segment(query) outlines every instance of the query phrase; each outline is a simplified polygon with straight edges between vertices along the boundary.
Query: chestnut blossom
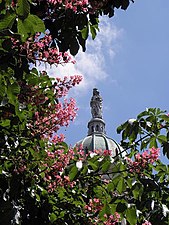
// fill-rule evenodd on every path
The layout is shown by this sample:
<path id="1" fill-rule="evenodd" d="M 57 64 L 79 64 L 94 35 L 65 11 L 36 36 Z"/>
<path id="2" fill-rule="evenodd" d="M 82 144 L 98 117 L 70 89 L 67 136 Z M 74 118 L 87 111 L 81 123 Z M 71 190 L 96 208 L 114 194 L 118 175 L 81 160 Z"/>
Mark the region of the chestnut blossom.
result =
<path id="1" fill-rule="evenodd" d="M 92 198 L 94 199 L 89 199 L 89 203 L 84 207 L 85 210 L 88 214 L 88 216 L 91 216 L 91 218 L 89 218 L 94 225 L 97 224 L 112 225 L 116 225 L 120 220 L 120 215 L 116 212 L 115 211 L 114 215 L 110 215 L 104 214 L 104 216 L 105 220 L 103 221 L 100 220 L 98 216 L 95 216 L 93 219 L 92 214 L 95 215 L 96 215 L 103 209 L 103 205 L 100 199 L 96 198 Z"/>
<path id="2" fill-rule="evenodd" d="M 51 140 L 53 144 L 54 143 L 55 144 L 63 142 L 65 139 L 65 138 L 64 134 L 60 134 L 60 135 L 55 134 L 52 138 Z"/>
<path id="3" fill-rule="evenodd" d="M 95 198 L 94 199 L 90 199 L 88 204 L 84 207 L 86 212 L 90 213 L 94 213 L 99 212 L 102 208 L 103 206 L 100 200 L 101 199 Z"/>
<path id="4" fill-rule="evenodd" d="M 20 82 L 19 84 L 21 88 L 21 92 L 18 96 L 19 101 L 21 105 L 25 106 L 29 104 L 34 108 L 34 120 L 29 123 L 28 127 L 31 131 L 32 135 L 41 135 L 41 137 L 48 135 L 51 139 L 53 134 L 53 133 L 57 132 L 61 126 L 68 126 L 71 120 L 72 122 L 76 116 L 77 110 L 75 99 L 71 98 L 69 100 L 65 99 L 59 102 L 51 102 L 47 104 L 48 98 L 45 93 L 45 90 L 42 92 L 41 88 L 33 86 Z M 68 92 L 68 90 L 77 84 L 79 84 L 82 79 L 82 76 L 76 75 L 75 76 L 61 78 L 57 78 L 51 89 L 53 89 L 54 98 L 57 99 L 64 97 Z M 41 76 L 46 75 L 45 71 L 41 71 Z M 52 139 L 56 143 L 56 137 Z"/>
<path id="5" fill-rule="evenodd" d="M 61 6 L 67 10 L 68 9 L 75 11 L 73 12 L 81 11 L 85 12 L 87 11 L 88 1 L 89 0 L 79 0 L 81 1 L 77 0 L 47 0 L 47 2 L 51 5 L 56 7 L 60 5 Z"/>
<path id="6" fill-rule="evenodd" d="M 131 160 L 133 159 L 127 158 L 126 159 L 126 160 L 128 164 L 130 171 L 131 172 L 133 172 L 140 173 L 149 163 L 152 164 L 156 161 L 157 161 L 159 157 L 159 153 L 160 149 L 158 148 L 156 148 L 152 147 L 152 148 L 143 152 L 142 154 L 138 153 L 135 156 L 135 161 Z"/>
<path id="7" fill-rule="evenodd" d="M 60 52 L 58 48 L 56 47 L 51 47 L 53 40 L 51 35 L 47 34 L 46 33 L 44 37 L 40 38 L 41 33 L 36 33 L 35 37 L 30 37 L 27 41 L 22 44 L 17 40 L 13 38 L 11 38 L 12 44 L 13 44 L 12 48 L 15 50 L 17 50 L 20 56 L 25 57 L 31 62 L 33 62 L 35 63 L 36 61 L 49 63 L 50 65 L 54 64 L 56 65 L 60 64 L 71 63 L 75 64 L 75 60 L 72 57 L 68 52 Z"/>
<path id="8" fill-rule="evenodd" d="M 106 218 L 106 222 L 105 220 L 103 224 L 106 225 L 115 225 L 119 222 L 120 218 L 120 215 L 116 212 L 115 211 L 114 215 L 109 215 L 109 217 L 106 213 L 104 216 Z"/>
<path id="9" fill-rule="evenodd" d="M 142 225 L 152 225 L 151 222 L 150 222 L 146 220 L 143 224 L 142 222 Z"/>
<path id="10" fill-rule="evenodd" d="M 69 187 L 73 187 L 75 184 L 75 182 L 74 181 L 70 181 L 70 179 L 69 177 L 64 175 L 62 177 L 62 174 L 67 166 L 69 165 L 70 161 L 74 159 L 74 153 L 73 149 L 70 148 L 66 153 L 64 149 L 58 149 L 53 152 L 52 152 L 49 150 L 47 150 L 46 166 L 46 170 L 44 171 L 45 175 L 44 179 L 45 181 L 48 185 L 48 192 L 53 192 L 59 186 Z M 51 160 L 54 160 L 52 164 L 51 165 Z M 48 164 L 49 161 L 49 166 Z"/>

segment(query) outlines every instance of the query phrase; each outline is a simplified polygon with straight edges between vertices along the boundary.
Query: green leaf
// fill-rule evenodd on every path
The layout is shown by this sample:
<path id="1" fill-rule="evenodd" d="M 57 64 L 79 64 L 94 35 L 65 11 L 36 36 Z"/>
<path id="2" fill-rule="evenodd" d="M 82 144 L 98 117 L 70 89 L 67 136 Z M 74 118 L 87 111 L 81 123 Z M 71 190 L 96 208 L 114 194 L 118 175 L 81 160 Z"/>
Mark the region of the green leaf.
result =
<path id="1" fill-rule="evenodd" d="M 55 222 L 57 218 L 58 217 L 54 214 L 56 213 L 52 213 L 49 215 L 49 219 L 51 223 Z"/>
<path id="2" fill-rule="evenodd" d="M 6 89 L 5 85 L 4 84 L 0 84 L 1 88 L 0 89 L 0 97 L 3 97 L 5 95 Z"/>
<path id="3" fill-rule="evenodd" d="M 75 166 L 73 166 L 69 174 L 69 177 L 72 182 L 75 178 L 78 172 L 78 168 Z"/>
<path id="4" fill-rule="evenodd" d="M 10 28 L 11 29 L 16 18 L 16 14 L 11 14 L 6 16 L 4 16 L 6 17 L 1 20 L 0 21 L 0 30 L 2 30 L 6 28 Z"/>
<path id="5" fill-rule="evenodd" d="M 8 85 L 7 90 L 7 95 L 10 103 L 16 106 L 17 107 L 18 106 L 17 99 L 17 94 L 21 93 L 20 92 L 20 87 L 19 86 L 16 82 L 12 83 L 14 84 Z"/>
<path id="6" fill-rule="evenodd" d="M 129 208 L 126 210 L 126 218 L 130 225 L 135 225 L 137 222 L 136 209 L 133 207 Z"/>
<path id="7" fill-rule="evenodd" d="M 139 199 L 139 196 L 140 198 L 143 192 L 143 185 L 140 183 L 136 183 L 132 188 L 133 190 L 132 191 L 134 198 L 135 199 Z"/>
<path id="8" fill-rule="evenodd" d="M 128 123 L 128 121 L 126 121 L 126 122 L 120 125 L 117 129 L 117 133 L 120 134 L 122 130 L 123 130 L 127 127 Z"/>
<path id="9" fill-rule="evenodd" d="M 102 172 L 104 172 L 108 171 L 109 167 L 110 169 L 111 162 L 107 160 L 102 166 L 101 168 Z"/>
<path id="10" fill-rule="evenodd" d="M 88 161 L 88 163 L 92 168 L 93 170 L 97 170 L 98 168 L 97 162 L 95 163 L 91 161 Z"/>
<path id="11" fill-rule="evenodd" d="M 87 40 L 83 39 L 81 32 L 77 37 L 78 40 L 80 45 L 81 45 L 83 52 L 87 51 L 86 50 L 86 45 L 85 47 L 86 43 L 86 41 Z"/>
<path id="12" fill-rule="evenodd" d="M 20 93 L 20 89 L 19 85 L 15 82 L 13 84 L 8 87 L 8 90 L 12 92 L 14 94 L 19 94 Z"/>
<path id="13" fill-rule="evenodd" d="M 167 122 L 169 122 L 169 116 L 165 115 L 161 115 L 160 118 L 161 118 Z"/>
<path id="14" fill-rule="evenodd" d="M 39 201 L 41 200 L 39 195 L 37 194 L 35 194 L 36 198 L 36 201 L 40 202 Z"/>
<path id="15" fill-rule="evenodd" d="M 18 33 L 22 34 L 21 35 L 22 41 L 25 41 L 30 35 L 34 35 L 37 32 L 43 32 L 45 31 L 45 27 L 44 23 L 40 18 L 35 15 L 31 15 L 29 14 L 27 18 L 24 20 L 23 21 L 19 18 L 18 20 L 18 24 L 17 29 L 18 27 Z"/>
<path id="16" fill-rule="evenodd" d="M 96 30 L 95 27 L 91 25 L 90 27 L 90 31 L 92 35 L 92 39 L 94 40 L 96 36 L 97 32 L 96 34 Z"/>
<path id="17" fill-rule="evenodd" d="M 131 130 L 131 126 L 128 122 L 127 125 L 123 131 L 122 134 L 122 139 L 124 140 L 128 138 L 130 134 Z"/>
<path id="18" fill-rule="evenodd" d="M 100 214 L 103 215 L 105 214 L 110 215 L 111 214 L 111 210 L 109 204 L 108 205 L 107 201 L 102 209 Z"/>
<path id="19" fill-rule="evenodd" d="M 88 167 L 85 165 L 84 164 L 82 171 L 80 172 L 84 175 L 86 175 L 88 171 Z"/>
<path id="20" fill-rule="evenodd" d="M 145 149 L 145 147 L 146 149 L 149 143 L 150 138 L 148 138 L 144 139 L 141 143 L 141 150 Z"/>
<path id="21" fill-rule="evenodd" d="M 86 27 L 81 30 L 82 37 L 85 41 L 87 39 L 89 34 L 89 29 L 87 25 Z"/>
<path id="22" fill-rule="evenodd" d="M 157 148 L 158 147 L 156 137 L 154 136 L 150 138 L 150 146 L 149 144 L 150 148 L 154 147 Z"/>
<path id="23" fill-rule="evenodd" d="M 10 126 L 10 124 L 11 120 L 7 119 L 5 120 L 1 120 L 0 122 L 0 126 L 5 127 Z"/>
<path id="24" fill-rule="evenodd" d="M 118 183 L 116 188 L 117 190 L 120 194 L 125 191 L 126 187 L 125 184 L 124 179 L 125 178 L 121 177 Z"/>
<path id="25" fill-rule="evenodd" d="M 26 0 L 18 0 L 17 6 L 17 10 L 16 11 L 20 19 L 24 19 L 27 18 L 30 12 L 30 5 L 28 1 Z"/>
<path id="26" fill-rule="evenodd" d="M 139 124 L 136 120 L 136 123 L 135 121 L 131 127 L 131 134 L 129 135 L 129 139 L 131 142 L 135 141 L 135 140 L 137 137 L 139 130 Z"/>
<path id="27" fill-rule="evenodd" d="M 111 192 L 111 194 L 114 190 L 115 186 L 116 185 L 112 182 L 107 185 L 107 190 Z"/>
<path id="28" fill-rule="evenodd" d="M 156 138 L 158 138 L 158 140 L 160 143 L 167 142 L 167 137 L 164 135 L 160 135 Z"/>

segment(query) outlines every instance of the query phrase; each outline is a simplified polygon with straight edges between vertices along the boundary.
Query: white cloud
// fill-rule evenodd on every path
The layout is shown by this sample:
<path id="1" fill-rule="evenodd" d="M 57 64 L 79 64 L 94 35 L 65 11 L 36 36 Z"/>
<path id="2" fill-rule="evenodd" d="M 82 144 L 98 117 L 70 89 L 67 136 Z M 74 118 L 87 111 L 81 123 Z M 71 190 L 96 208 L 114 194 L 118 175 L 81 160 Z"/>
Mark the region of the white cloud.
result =
<path id="1" fill-rule="evenodd" d="M 106 70 L 106 64 L 113 60 L 119 50 L 118 42 L 123 32 L 123 30 L 116 27 L 108 17 L 102 17 L 100 21 L 100 31 L 97 35 L 94 41 L 90 38 L 87 42 L 87 49 L 85 53 L 80 51 L 75 58 L 77 63 L 74 65 L 70 63 L 64 66 L 60 65 L 57 67 L 53 66 L 49 68 L 49 65 L 47 69 L 51 77 L 60 77 L 74 75 L 76 74 L 83 75 L 83 80 L 79 86 L 74 89 L 75 93 L 81 94 L 86 93 L 90 89 L 98 85 L 98 83 L 103 82 L 109 77 Z"/>

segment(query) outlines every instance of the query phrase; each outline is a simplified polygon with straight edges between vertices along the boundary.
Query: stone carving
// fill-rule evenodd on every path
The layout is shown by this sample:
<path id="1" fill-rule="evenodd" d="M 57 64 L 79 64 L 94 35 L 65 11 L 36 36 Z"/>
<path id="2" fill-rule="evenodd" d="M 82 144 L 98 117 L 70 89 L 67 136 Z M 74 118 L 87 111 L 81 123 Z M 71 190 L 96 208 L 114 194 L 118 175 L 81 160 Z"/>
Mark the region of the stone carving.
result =
<path id="1" fill-rule="evenodd" d="M 93 91 L 93 95 L 90 102 L 91 109 L 91 113 L 93 118 L 101 118 L 102 120 L 102 101 L 103 101 L 101 96 L 100 96 L 99 92 L 97 88 L 94 88 Z"/>

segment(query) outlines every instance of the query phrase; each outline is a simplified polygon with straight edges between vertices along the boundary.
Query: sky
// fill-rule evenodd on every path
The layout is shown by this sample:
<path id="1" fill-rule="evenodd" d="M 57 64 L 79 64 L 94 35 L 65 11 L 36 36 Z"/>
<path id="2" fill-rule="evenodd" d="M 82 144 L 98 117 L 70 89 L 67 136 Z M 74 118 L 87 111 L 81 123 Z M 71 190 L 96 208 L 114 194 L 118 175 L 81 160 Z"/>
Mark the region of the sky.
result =
<path id="1" fill-rule="evenodd" d="M 169 112 L 169 102 L 168 98 L 169 94 L 169 29 L 168 25 L 169 17 L 169 0 L 135 0 L 134 4 L 131 3 L 129 7 L 126 11 L 116 9 L 114 18 L 100 17 L 100 31 L 94 41 L 89 40 L 87 44 L 87 50 L 85 53 L 81 52 L 76 56 L 76 65 L 62 66 L 58 68 L 54 67 L 48 72 L 53 76 L 58 76 L 78 74 L 83 74 L 83 81 L 76 89 L 76 87 L 70 92 L 69 96 L 75 97 L 79 111 L 76 119 L 69 127 L 62 130 L 66 136 L 66 142 L 73 145 L 78 141 L 87 135 L 87 124 L 91 117 L 90 108 L 89 106 L 93 88 L 98 88 L 103 99 L 103 117 L 106 123 L 106 127 L 107 135 L 119 142 L 122 137 L 116 133 L 116 128 L 122 123 L 131 118 L 135 118 L 141 112 L 150 107 L 158 107 Z"/>

